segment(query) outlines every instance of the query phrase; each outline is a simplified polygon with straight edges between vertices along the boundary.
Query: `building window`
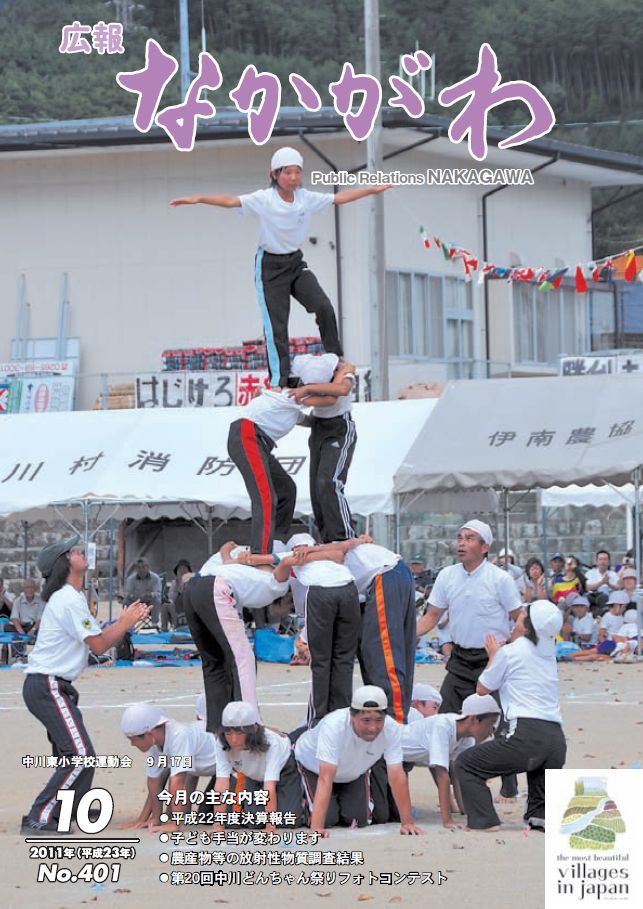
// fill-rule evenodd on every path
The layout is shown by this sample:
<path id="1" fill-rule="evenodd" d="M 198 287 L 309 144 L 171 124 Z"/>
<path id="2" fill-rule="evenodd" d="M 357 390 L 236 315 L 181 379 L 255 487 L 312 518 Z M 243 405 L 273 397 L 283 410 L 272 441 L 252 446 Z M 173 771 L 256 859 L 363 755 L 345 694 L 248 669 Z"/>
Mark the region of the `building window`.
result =
<path id="1" fill-rule="evenodd" d="M 616 334 L 616 312 L 614 288 L 610 285 L 603 289 L 591 288 L 588 293 L 588 305 L 587 309 L 589 325 L 589 333 L 591 344 L 591 351 L 609 350 L 618 346 Z"/>
<path id="2" fill-rule="evenodd" d="M 473 308 L 471 283 L 459 278 L 396 270 L 387 272 L 387 312 L 389 352 L 391 356 L 424 358 L 447 362 L 449 378 L 461 378 L 470 376 L 473 366 Z"/>
<path id="3" fill-rule="evenodd" d="M 525 282 L 515 282 L 513 286 L 514 341 L 515 351 L 515 362 L 527 364 L 556 366 L 560 355 L 574 355 L 582 352 L 577 296 L 572 285 L 563 285 L 559 291 L 540 292 L 536 284 Z"/>

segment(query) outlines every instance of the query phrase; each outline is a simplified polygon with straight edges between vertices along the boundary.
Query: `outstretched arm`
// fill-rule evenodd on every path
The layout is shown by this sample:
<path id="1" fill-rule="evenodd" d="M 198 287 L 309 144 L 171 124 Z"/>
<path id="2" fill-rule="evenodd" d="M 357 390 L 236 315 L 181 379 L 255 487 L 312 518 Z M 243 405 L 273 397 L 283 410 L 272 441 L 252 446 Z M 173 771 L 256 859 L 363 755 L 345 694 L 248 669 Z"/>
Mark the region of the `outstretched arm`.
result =
<path id="1" fill-rule="evenodd" d="M 379 184 L 377 185 L 362 188 L 350 189 L 341 191 L 334 195 L 333 202 L 336 206 L 349 203 L 370 195 L 381 193 L 393 187 L 392 184 Z"/>
<path id="2" fill-rule="evenodd" d="M 177 207 L 182 205 L 205 204 L 225 208 L 237 208 L 241 207 L 241 202 L 239 196 L 225 195 L 218 195 L 214 196 L 200 196 L 180 197 L 170 201 L 171 207 Z"/>

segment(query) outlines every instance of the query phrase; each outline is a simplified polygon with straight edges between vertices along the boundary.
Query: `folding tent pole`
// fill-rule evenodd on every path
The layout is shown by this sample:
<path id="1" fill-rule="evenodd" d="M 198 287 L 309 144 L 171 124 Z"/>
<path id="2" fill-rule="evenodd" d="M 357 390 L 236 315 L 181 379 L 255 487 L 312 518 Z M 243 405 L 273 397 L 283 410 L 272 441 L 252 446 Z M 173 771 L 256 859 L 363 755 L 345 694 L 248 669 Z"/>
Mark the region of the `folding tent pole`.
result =
<path id="1" fill-rule="evenodd" d="M 504 512 L 504 538 L 505 560 L 505 565 L 508 566 L 509 553 L 509 491 L 506 489 L 503 490 Z"/>
<path id="2" fill-rule="evenodd" d="M 541 510 L 542 532 L 543 560 L 543 566 L 545 566 L 545 570 L 547 570 L 548 560 L 548 526 L 547 528 L 548 511 L 548 507 L 542 507 Z"/>
<path id="3" fill-rule="evenodd" d="M 641 586 L 641 529 L 640 494 L 641 468 L 637 467 L 633 473 L 635 534 L 634 547 L 635 563 L 637 575 L 637 588 L 636 590 L 638 643 L 637 658 L 640 662 L 641 656 L 641 646 L 643 610 L 643 590 Z"/>
<path id="4" fill-rule="evenodd" d="M 110 520 L 109 531 L 109 545 L 108 568 L 108 587 L 109 609 L 109 622 L 112 622 L 114 592 L 114 553 L 115 531 L 114 524 Z"/>
<path id="5" fill-rule="evenodd" d="M 395 520 L 395 552 L 399 554 L 400 550 L 400 514 L 401 510 L 400 503 L 400 494 L 394 494 Z"/>
<path id="6" fill-rule="evenodd" d="M 27 521 L 22 521 L 23 533 L 23 579 L 27 580 L 28 574 L 28 531 L 29 525 Z"/>

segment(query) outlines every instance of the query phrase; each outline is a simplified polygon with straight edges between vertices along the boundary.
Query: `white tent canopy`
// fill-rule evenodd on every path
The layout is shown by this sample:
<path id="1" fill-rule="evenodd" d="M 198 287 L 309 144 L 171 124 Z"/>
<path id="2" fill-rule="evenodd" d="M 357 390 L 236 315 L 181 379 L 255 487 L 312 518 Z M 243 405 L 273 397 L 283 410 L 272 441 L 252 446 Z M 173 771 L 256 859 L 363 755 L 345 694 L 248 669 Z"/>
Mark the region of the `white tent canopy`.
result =
<path id="1" fill-rule="evenodd" d="M 554 486 L 541 492 L 541 507 L 552 508 L 569 506 L 584 507 L 582 506 L 609 507 L 633 506 L 635 502 L 634 486 L 630 484 L 621 487 L 609 485 L 601 486 L 590 485 L 584 486 L 572 485 L 565 487 Z"/>
<path id="2" fill-rule="evenodd" d="M 630 481 L 634 470 L 643 464 L 643 378 L 626 375 L 467 381 L 448 384 L 428 423 L 416 439 L 395 476 L 395 491 L 399 493 L 491 487 L 505 489 L 612 483 L 620 485 Z"/>
<path id="3" fill-rule="evenodd" d="M 123 411 L 9 415 L 0 417 L 0 515 L 30 520 L 53 517 L 51 504 L 102 503 L 114 506 L 114 516 L 155 517 L 203 513 L 203 505 L 212 506 L 216 518 L 248 517 L 250 502 L 240 474 L 227 457 L 227 439 L 229 424 L 243 415 L 243 408 L 215 408 L 206 410 L 143 409 Z M 436 404 L 433 399 L 357 404 L 354 409 L 358 441 L 346 489 L 350 509 L 356 514 L 394 513 L 393 476 Z M 297 482 L 297 515 L 311 514 L 308 484 L 308 431 L 298 427 L 280 442 L 274 452 Z"/>

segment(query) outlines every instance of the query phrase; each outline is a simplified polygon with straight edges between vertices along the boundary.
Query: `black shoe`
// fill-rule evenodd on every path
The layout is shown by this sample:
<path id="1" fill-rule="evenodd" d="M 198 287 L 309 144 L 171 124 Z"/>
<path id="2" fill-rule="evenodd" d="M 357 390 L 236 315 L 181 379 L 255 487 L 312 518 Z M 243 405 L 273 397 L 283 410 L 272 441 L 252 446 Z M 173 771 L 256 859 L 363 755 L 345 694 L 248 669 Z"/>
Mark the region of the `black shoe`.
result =
<path id="1" fill-rule="evenodd" d="M 58 831 L 58 821 L 51 821 L 44 825 L 40 825 L 28 816 L 23 816 L 19 835 L 27 837 L 56 835 L 57 836 L 65 836 L 70 835 L 70 831 Z"/>

